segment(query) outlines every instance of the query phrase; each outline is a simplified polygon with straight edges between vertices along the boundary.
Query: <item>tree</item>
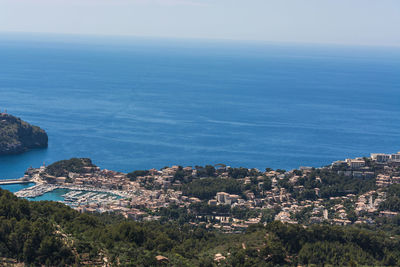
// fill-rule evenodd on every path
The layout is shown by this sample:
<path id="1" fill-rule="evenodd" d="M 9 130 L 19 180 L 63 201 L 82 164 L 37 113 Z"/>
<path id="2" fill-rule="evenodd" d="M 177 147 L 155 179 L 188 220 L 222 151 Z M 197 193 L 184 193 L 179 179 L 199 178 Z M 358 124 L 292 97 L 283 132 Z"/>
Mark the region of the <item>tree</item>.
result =
<path id="1" fill-rule="evenodd" d="M 285 259 L 286 255 L 285 249 L 282 243 L 279 238 L 275 235 L 271 233 L 269 233 L 267 237 L 266 243 L 264 251 L 264 254 L 269 262 L 271 262 L 275 265 L 281 265 L 285 263 Z"/>

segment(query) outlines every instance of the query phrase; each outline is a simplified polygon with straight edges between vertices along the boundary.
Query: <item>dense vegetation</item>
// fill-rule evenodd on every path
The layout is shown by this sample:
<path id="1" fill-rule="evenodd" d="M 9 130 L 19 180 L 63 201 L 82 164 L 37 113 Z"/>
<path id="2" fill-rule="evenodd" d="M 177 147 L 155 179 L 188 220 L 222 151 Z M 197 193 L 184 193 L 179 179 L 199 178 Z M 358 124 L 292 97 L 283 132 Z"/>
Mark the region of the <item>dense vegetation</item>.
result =
<path id="1" fill-rule="evenodd" d="M 138 170 L 131 172 L 127 174 L 127 177 L 132 181 L 137 180 L 135 179 L 139 176 L 145 176 L 149 174 L 149 171 L 145 170 Z"/>
<path id="2" fill-rule="evenodd" d="M 384 202 L 383 201 L 380 205 L 380 209 L 383 210 L 389 210 L 395 212 L 400 212 L 400 184 L 396 184 L 390 186 L 387 191 L 387 197 Z"/>
<path id="3" fill-rule="evenodd" d="M 294 198 L 298 200 L 314 200 L 318 198 L 322 198 L 326 199 L 333 197 L 344 196 L 348 194 L 361 194 L 376 189 L 375 178 L 365 179 L 356 178 L 351 176 L 350 177 L 339 175 L 334 171 L 329 169 L 314 169 L 304 177 L 300 177 L 295 183 L 290 183 L 288 177 L 278 181 L 278 185 L 286 189 L 290 193 L 292 193 Z M 302 190 L 296 190 L 294 186 L 302 186 Z M 319 188 L 319 195 L 316 194 L 314 188 Z"/>
<path id="4" fill-rule="evenodd" d="M 47 166 L 46 171 L 49 174 L 57 177 L 66 176 L 67 176 L 69 172 L 71 172 L 80 173 L 84 171 L 84 167 L 93 167 L 95 166 L 89 158 L 71 158 L 73 159 L 59 161 Z"/>
<path id="5" fill-rule="evenodd" d="M 234 179 L 230 178 L 205 178 L 201 179 L 194 180 L 190 183 L 186 184 L 182 187 L 182 191 L 184 195 L 197 197 L 201 199 L 210 199 L 214 197 L 217 192 L 225 192 L 233 194 L 240 194 L 242 190 L 241 189 L 242 183 Z"/>
<path id="6" fill-rule="evenodd" d="M 116 215 L 93 215 L 81 214 L 61 204 L 50 202 L 30 202 L 17 198 L 7 191 L 0 190 L 0 256 L 19 260 L 31 265 L 64 266 L 78 264 L 99 265 L 105 260 L 115 265 L 130 266 L 152 266 L 160 264 L 156 259 L 157 254 L 169 258 L 164 265 L 175 266 L 217 266 L 213 258 L 216 253 L 220 253 L 227 258 L 221 261 L 220 266 L 268 266 L 285 265 L 292 266 L 310 264 L 328 264 L 339 266 L 352 264 L 398 266 L 400 262 L 400 245 L 398 236 L 390 237 L 384 232 L 353 227 L 344 227 L 324 225 L 314 225 L 307 228 L 299 225 L 286 225 L 276 222 L 250 227 L 244 234 L 225 234 L 206 229 L 204 225 L 195 227 L 188 225 L 184 221 L 178 222 L 172 218 L 180 213 L 166 210 L 164 215 L 169 217 L 158 222 L 141 223 L 127 220 Z"/>
<path id="7" fill-rule="evenodd" d="M 206 200 L 213 199 L 217 192 L 227 192 L 227 193 L 240 195 L 241 197 L 246 198 L 246 193 L 252 192 L 258 197 L 260 193 L 260 189 L 267 190 L 271 189 L 271 179 L 266 177 L 261 173 L 255 169 L 237 168 L 228 168 L 228 177 L 220 177 L 221 173 L 226 172 L 225 168 L 216 169 L 214 166 L 208 165 L 203 167 L 199 166 L 194 167 L 197 173 L 195 178 L 191 172 L 184 171 L 182 167 L 180 167 L 174 176 L 173 182 L 179 181 L 181 185 L 174 188 L 182 191 L 184 195 L 200 198 L 202 200 Z M 244 184 L 244 178 L 250 177 L 250 184 Z M 259 181 L 263 182 L 263 187 L 258 187 Z M 262 177 L 262 180 L 257 180 L 257 177 Z"/>
<path id="8" fill-rule="evenodd" d="M 6 114 L 0 114 L 0 154 L 12 154 L 21 153 L 34 148 L 40 148 L 47 147 L 48 143 L 48 137 L 45 131 L 36 126 L 33 126 L 25 122 L 20 119 L 10 115 Z"/>
<path id="9" fill-rule="evenodd" d="M 45 203 L 29 202 L 26 200 L 17 199 L 14 195 L 4 190 L 0 190 L 0 253 L 2 257 L 7 257 L 14 258 L 27 263 L 44 264 L 68 264 L 75 261 L 71 249 L 64 245 L 60 234 L 57 230 L 58 226 L 58 222 L 68 220 L 71 213 L 70 209 L 60 204 L 54 203 Z"/>

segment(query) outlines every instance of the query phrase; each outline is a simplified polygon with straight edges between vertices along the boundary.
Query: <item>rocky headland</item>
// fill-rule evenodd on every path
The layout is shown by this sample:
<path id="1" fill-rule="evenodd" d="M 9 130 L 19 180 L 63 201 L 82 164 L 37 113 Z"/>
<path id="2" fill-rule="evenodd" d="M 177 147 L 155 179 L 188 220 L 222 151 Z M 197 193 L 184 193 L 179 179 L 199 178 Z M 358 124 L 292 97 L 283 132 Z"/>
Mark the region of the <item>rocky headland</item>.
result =
<path id="1" fill-rule="evenodd" d="M 46 148 L 48 145 L 48 137 L 46 132 L 38 126 L 34 126 L 16 117 L 6 113 L 0 113 L 0 155 L 15 154 L 22 153 L 35 148 Z"/>

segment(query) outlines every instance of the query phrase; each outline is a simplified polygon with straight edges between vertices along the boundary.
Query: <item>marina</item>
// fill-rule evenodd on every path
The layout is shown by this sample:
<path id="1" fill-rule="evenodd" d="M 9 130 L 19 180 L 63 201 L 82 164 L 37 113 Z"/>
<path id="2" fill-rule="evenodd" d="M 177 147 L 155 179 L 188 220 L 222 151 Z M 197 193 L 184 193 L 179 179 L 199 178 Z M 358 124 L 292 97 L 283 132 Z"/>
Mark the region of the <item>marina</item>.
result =
<path id="1" fill-rule="evenodd" d="M 58 188 L 58 187 L 54 185 L 42 184 L 36 184 L 36 185 L 21 190 L 17 192 L 15 192 L 15 194 L 17 197 L 26 198 L 34 198 L 40 196 L 41 196 L 46 193 L 50 192 Z"/>
<path id="2" fill-rule="evenodd" d="M 104 204 L 107 203 L 111 203 L 121 198 L 123 194 L 121 192 L 117 192 L 105 189 L 101 191 L 99 188 L 95 188 L 82 186 L 65 186 L 46 184 L 37 184 L 30 187 L 22 189 L 14 193 L 17 197 L 33 200 L 51 200 L 61 202 L 68 205 L 73 207 L 77 207 L 82 205 L 86 205 L 100 203 Z"/>
<path id="3" fill-rule="evenodd" d="M 88 205 L 92 203 L 110 203 L 118 199 L 118 196 L 112 195 L 108 193 L 91 192 L 81 191 L 70 191 L 65 194 L 61 196 L 64 198 L 64 203 L 68 205 L 73 206 Z"/>

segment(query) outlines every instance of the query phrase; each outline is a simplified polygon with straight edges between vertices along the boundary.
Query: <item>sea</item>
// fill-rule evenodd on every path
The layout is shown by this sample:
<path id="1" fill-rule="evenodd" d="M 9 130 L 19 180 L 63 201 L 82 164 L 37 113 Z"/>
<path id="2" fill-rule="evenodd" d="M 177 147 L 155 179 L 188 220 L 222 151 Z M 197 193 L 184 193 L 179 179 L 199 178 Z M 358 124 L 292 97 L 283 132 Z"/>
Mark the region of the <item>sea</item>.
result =
<path id="1" fill-rule="evenodd" d="M 368 155 L 372 152 L 394 153 L 400 150 L 400 48 L 332 45 L 267 43 L 220 40 L 194 40 L 69 35 L 22 34 L 0 34 L 0 108 L 46 130 L 49 136 L 48 149 L 36 149 L 23 154 L 0 157 L 0 179 L 20 178 L 28 167 L 37 167 L 73 157 L 86 157 L 102 168 L 125 172 L 176 165 L 191 166 L 223 163 L 233 167 L 294 169 L 303 166 L 325 166 L 336 160 Z"/>

